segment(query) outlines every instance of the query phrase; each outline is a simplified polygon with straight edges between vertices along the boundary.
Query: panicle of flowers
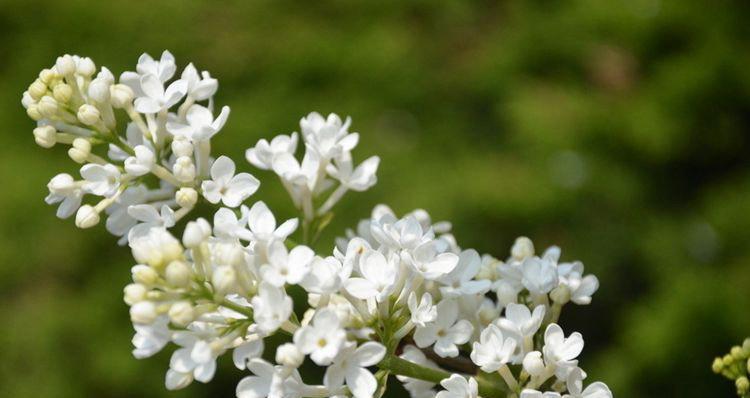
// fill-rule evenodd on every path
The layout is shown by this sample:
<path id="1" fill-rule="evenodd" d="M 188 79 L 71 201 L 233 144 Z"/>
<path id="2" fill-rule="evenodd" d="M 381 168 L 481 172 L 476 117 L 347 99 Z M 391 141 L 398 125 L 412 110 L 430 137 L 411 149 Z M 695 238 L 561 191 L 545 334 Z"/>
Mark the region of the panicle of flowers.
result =
<path id="1" fill-rule="evenodd" d="M 393 374 L 413 397 L 468 398 L 477 396 L 603 398 L 613 396 L 608 387 L 600 381 L 583 386 L 586 374 L 577 364 L 584 342 L 579 332 L 565 334 L 557 322 L 565 303 L 587 305 L 600 284 L 595 276 L 585 274 L 582 262 L 560 262 L 560 248 L 551 247 L 538 256 L 530 239 L 518 238 L 505 261 L 458 246 L 449 222 L 433 222 L 428 212 L 419 209 L 400 217 L 385 205 L 376 205 L 369 219 L 361 220 L 328 250 L 315 251 L 315 243 L 333 215 L 332 209 L 348 191 L 364 191 L 374 186 L 380 158 L 373 156 L 355 166 L 352 154 L 360 135 L 348 132 L 352 120 L 313 112 L 300 120 L 300 131 L 261 141 L 245 152 L 249 164 L 276 173 L 302 218 L 280 222 L 264 202 L 245 203 L 259 187 L 258 179 L 237 169 L 227 156 L 211 157 L 211 138 L 225 125 L 230 109 L 224 106 L 215 117 L 213 97 L 219 84 L 206 72 L 200 74 L 190 63 L 177 80 L 174 57 L 166 50 L 158 61 L 144 53 L 133 72 L 121 73 L 118 84 L 105 67 L 97 74 L 91 59 L 63 55 L 31 85 L 21 101 L 36 122 L 35 140 L 44 147 L 66 144 L 71 158 L 81 164 L 81 179 L 60 173 L 49 183 L 48 203 L 60 203 L 57 215 L 64 218 L 76 213 L 76 225 L 83 228 L 97 225 L 101 213 L 107 216 L 107 229 L 129 245 L 136 264 L 131 268 L 132 282 L 123 289 L 135 332 L 132 342 L 136 359 L 150 357 L 171 344 L 174 348 L 164 382 L 168 389 L 181 389 L 195 381 L 206 383 L 214 377 L 219 357 L 228 354 L 237 368 L 250 373 L 237 384 L 237 397 L 380 397 Z M 216 209 L 208 219 L 199 217 L 186 222 L 180 235 L 175 229 L 201 198 Z M 325 368 L 323 380 L 306 380 L 298 369 L 306 362 Z M 96 204 L 81 205 L 85 196 L 101 197 Z M 301 160 L 296 156 L 300 137 L 304 148 Z M 271 344 L 268 338 L 277 334 L 283 343 Z"/>
<path id="2" fill-rule="evenodd" d="M 712 365 L 712 369 L 714 373 L 719 374 L 730 380 L 734 381 L 738 397 L 745 398 L 750 397 L 750 338 L 746 338 L 741 346 L 735 346 L 730 349 L 730 352 L 721 357 L 716 357 Z"/>

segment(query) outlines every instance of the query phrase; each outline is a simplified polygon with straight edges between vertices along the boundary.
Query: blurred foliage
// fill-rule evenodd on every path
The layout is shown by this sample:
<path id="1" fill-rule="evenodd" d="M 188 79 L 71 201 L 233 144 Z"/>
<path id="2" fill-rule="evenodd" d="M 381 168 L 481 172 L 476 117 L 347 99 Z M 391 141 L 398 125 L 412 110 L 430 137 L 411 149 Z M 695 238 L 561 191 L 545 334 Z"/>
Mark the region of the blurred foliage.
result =
<path id="1" fill-rule="evenodd" d="M 100 228 L 76 231 L 71 220 L 59 221 L 43 202 L 49 177 L 60 171 L 76 172 L 63 151 L 36 148 L 19 96 L 29 83 L 62 52 L 88 55 L 117 73 L 133 68 L 139 53 L 172 50 L 182 67 L 190 60 L 220 80 L 218 103 L 232 106 L 230 122 L 216 141 L 216 150 L 238 159 L 257 139 L 296 130 L 298 119 L 311 110 L 351 115 L 363 141 L 354 156 L 382 156 L 379 184 L 369 193 L 349 195 L 327 232 L 325 250 L 334 237 L 383 201 L 400 213 L 422 206 L 437 219 L 452 220 L 460 244 L 504 257 L 517 234 L 531 236 L 539 247 L 560 244 L 565 259 L 581 259 L 602 281 L 592 306 L 567 309 L 562 326 L 583 332 L 587 345 L 582 363 L 592 380 L 605 380 L 620 397 L 687 397 L 730 396 L 733 387 L 709 371 L 712 358 L 750 333 L 750 129 L 750 3 L 743 1 L 688 2 L 673 0 L 555 1 L 249 1 L 66 1 L 0 0 L 0 119 L 2 123 L 0 221 L 0 320 L 0 396 L 9 397 L 201 397 L 231 396 L 241 375 L 225 357 L 215 381 L 170 394 L 162 386 L 169 353 L 138 362 L 130 354 L 131 328 L 120 291 L 129 279 L 130 253 Z M 266 181 L 259 195 L 281 216 L 293 216 L 288 198 L 268 173 L 253 172 Z"/>

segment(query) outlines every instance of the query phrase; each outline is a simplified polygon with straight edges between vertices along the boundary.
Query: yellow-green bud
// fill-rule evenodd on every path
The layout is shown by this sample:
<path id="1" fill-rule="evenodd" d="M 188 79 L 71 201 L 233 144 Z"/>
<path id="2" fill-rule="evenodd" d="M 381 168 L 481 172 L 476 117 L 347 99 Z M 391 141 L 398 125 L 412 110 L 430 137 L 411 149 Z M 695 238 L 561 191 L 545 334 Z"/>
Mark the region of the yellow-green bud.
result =
<path id="1" fill-rule="evenodd" d="M 743 376 L 739 378 L 735 381 L 735 383 L 736 387 L 739 394 L 746 394 L 750 389 L 750 381 L 747 377 Z"/>
<path id="2" fill-rule="evenodd" d="M 60 77 L 53 70 L 49 69 L 43 69 L 39 74 L 39 80 L 45 84 L 48 85 Z"/>
<path id="3" fill-rule="evenodd" d="M 38 106 L 39 112 L 45 117 L 52 117 L 56 115 L 58 111 L 58 106 L 57 102 L 53 97 L 46 95 L 39 100 Z"/>
<path id="4" fill-rule="evenodd" d="M 743 359 L 743 351 L 741 347 L 739 346 L 733 346 L 730 351 L 730 355 L 735 359 Z"/>
<path id="5" fill-rule="evenodd" d="M 47 85 L 39 79 L 37 79 L 29 86 L 28 90 L 29 94 L 34 100 L 38 100 L 42 98 L 46 94 L 47 90 Z"/>
<path id="6" fill-rule="evenodd" d="M 37 121 L 43 119 L 43 116 L 39 110 L 39 108 L 37 104 L 32 104 L 28 106 L 26 110 L 28 115 L 32 120 Z"/>
<path id="7" fill-rule="evenodd" d="M 53 96 L 58 102 L 63 103 L 67 103 L 71 99 L 73 92 L 72 88 L 67 84 L 61 83 L 56 85 L 53 89 Z"/>
<path id="8" fill-rule="evenodd" d="M 721 358 L 717 357 L 718 358 L 715 358 L 712 364 L 712 371 L 717 374 L 721 372 L 724 366 L 723 362 Z"/>

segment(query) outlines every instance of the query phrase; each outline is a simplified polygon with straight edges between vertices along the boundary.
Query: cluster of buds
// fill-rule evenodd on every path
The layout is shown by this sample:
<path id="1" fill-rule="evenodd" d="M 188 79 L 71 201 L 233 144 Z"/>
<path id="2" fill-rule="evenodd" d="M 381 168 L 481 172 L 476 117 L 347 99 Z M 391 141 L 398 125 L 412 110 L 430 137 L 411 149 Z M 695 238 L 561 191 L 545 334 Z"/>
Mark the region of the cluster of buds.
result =
<path id="1" fill-rule="evenodd" d="M 750 364 L 750 338 L 746 338 L 741 346 L 735 346 L 731 348 L 730 352 L 723 356 L 715 358 L 712 367 L 714 373 L 722 375 L 728 379 L 734 381 L 738 396 L 744 398 L 750 397 Z"/>
<path id="2" fill-rule="evenodd" d="M 82 181 L 61 173 L 50 181 L 48 203 L 60 203 L 58 217 L 75 215 L 78 227 L 94 227 L 102 213 L 107 213 L 107 229 L 129 245 L 136 263 L 123 295 L 135 330 L 133 355 L 146 359 L 173 343 L 174 347 L 164 383 L 168 389 L 183 389 L 194 381 L 207 383 L 214 377 L 218 357 L 230 352 L 236 368 L 250 373 L 236 385 L 238 398 L 279 397 L 381 397 L 393 375 L 413 397 L 466 398 L 506 396 L 516 398 L 612 398 L 612 392 L 601 381 L 583 385 L 586 374 L 577 364 L 584 340 L 578 332 L 566 335 L 557 323 L 565 303 L 588 305 L 600 284 L 594 275 L 585 275 L 582 262 L 560 262 L 560 250 L 555 246 L 538 255 L 530 238 L 518 238 L 505 260 L 460 247 L 448 222 L 434 222 L 425 210 L 416 210 L 401 217 L 382 204 L 327 250 L 316 251 L 315 243 L 332 216 L 332 209 L 348 191 L 365 191 L 375 184 L 379 158 L 374 156 L 355 166 L 351 156 L 360 136 L 349 132 L 351 120 L 311 113 L 300 120 L 301 132 L 260 141 L 245 152 L 248 163 L 278 175 L 301 217 L 280 222 L 264 202 L 244 203 L 259 188 L 259 180 L 247 173 L 236 173 L 235 163 L 226 156 L 210 157 L 210 139 L 224 126 L 230 110 L 226 107 L 214 118 L 212 97 L 218 87 L 215 80 L 188 64 L 180 79 L 170 82 L 175 72 L 174 58 L 166 51 L 158 62 L 143 54 L 135 71 L 121 74 L 118 85 L 106 67 L 94 78 L 93 61 L 64 55 L 24 93 L 23 104 L 39 125 L 34 135 L 40 145 L 70 144 L 69 155 L 81 166 Z M 211 219 L 194 218 L 177 234 L 177 224 L 201 200 L 216 207 Z M 305 361 L 325 369 L 322 381 L 305 380 L 298 370 Z M 84 194 L 103 197 L 97 204 L 81 205 Z M 265 352 L 270 336 L 278 343 L 272 356 Z M 300 137 L 305 147 L 300 161 L 295 155 Z M 98 144 L 106 144 L 106 156 L 92 153 Z M 127 123 L 117 124 L 117 113 L 125 112 Z M 304 297 L 296 306 L 292 297 Z"/>

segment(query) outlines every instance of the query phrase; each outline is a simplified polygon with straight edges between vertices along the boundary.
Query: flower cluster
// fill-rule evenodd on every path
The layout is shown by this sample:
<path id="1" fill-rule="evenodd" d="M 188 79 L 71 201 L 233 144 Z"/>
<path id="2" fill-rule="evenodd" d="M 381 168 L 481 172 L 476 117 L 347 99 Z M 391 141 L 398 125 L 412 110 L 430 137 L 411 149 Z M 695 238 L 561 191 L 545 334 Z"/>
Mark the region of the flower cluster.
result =
<path id="1" fill-rule="evenodd" d="M 731 348 L 730 352 L 723 356 L 715 358 L 711 368 L 715 373 L 720 374 L 730 380 L 734 381 L 737 391 L 737 395 L 742 398 L 746 398 L 750 397 L 750 338 L 746 338 L 741 346 L 735 346 Z"/>
<path id="2" fill-rule="evenodd" d="M 64 55 L 50 69 L 44 69 L 23 95 L 22 104 L 38 125 L 33 134 L 39 146 L 69 145 L 69 157 L 82 165 L 79 179 L 61 173 L 51 179 L 47 203 L 60 203 L 57 214 L 61 219 L 76 214 L 77 227 L 94 227 L 106 213 L 106 228 L 130 246 L 136 265 L 131 268 L 133 282 L 125 287 L 124 296 L 135 331 L 133 355 L 137 358 L 151 357 L 171 343 L 175 346 L 164 381 L 168 389 L 181 389 L 196 381 L 206 383 L 214 377 L 219 357 L 230 353 L 235 366 L 250 373 L 237 384 L 237 397 L 380 397 L 393 374 L 414 397 L 469 398 L 480 396 L 602 398 L 613 396 L 607 386 L 597 381 L 584 387 L 585 372 L 577 365 L 584 341 L 579 333 L 565 334 L 557 322 L 565 303 L 588 304 L 599 286 L 596 276 L 586 275 L 581 262 L 560 262 L 560 250 L 553 246 L 538 256 L 529 238 L 518 238 L 505 261 L 458 246 L 448 222 L 433 222 L 427 212 L 419 209 L 400 217 L 382 204 L 325 252 L 314 247 L 333 214 L 332 209 L 348 191 L 365 191 L 375 184 L 379 158 L 374 155 L 355 166 L 352 155 L 360 136 L 349 131 L 351 120 L 311 113 L 300 120 L 300 131 L 261 141 L 246 151 L 246 159 L 253 166 L 276 173 L 301 216 L 280 222 L 264 202 L 245 203 L 261 184 L 253 175 L 238 171 L 228 156 L 211 157 L 211 139 L 226 123 L 230 108 L 224 106 L 215 117 L 213 102 L 217 81 L 189 64 L 177 80 L 174 57 L 166 50 L 158 61 L 144 53 L 133 72 L 122 73 L 117 83 L 109 69 L 97 71 L 91 59 Z M 201 199 L 216 208 L 209 219 L 199 217 L 180 224 Z M 307 362 L 326 369 L 322 380 L 304 380 L 298 368 Z M 81 204 L 87 195 L 98 197 L 96 204 Z M 279 334 L 284 342 L 277 346 L 267 338 Z M 301 160 L 296 156 L 300 142 L 305 147 Z"/>

